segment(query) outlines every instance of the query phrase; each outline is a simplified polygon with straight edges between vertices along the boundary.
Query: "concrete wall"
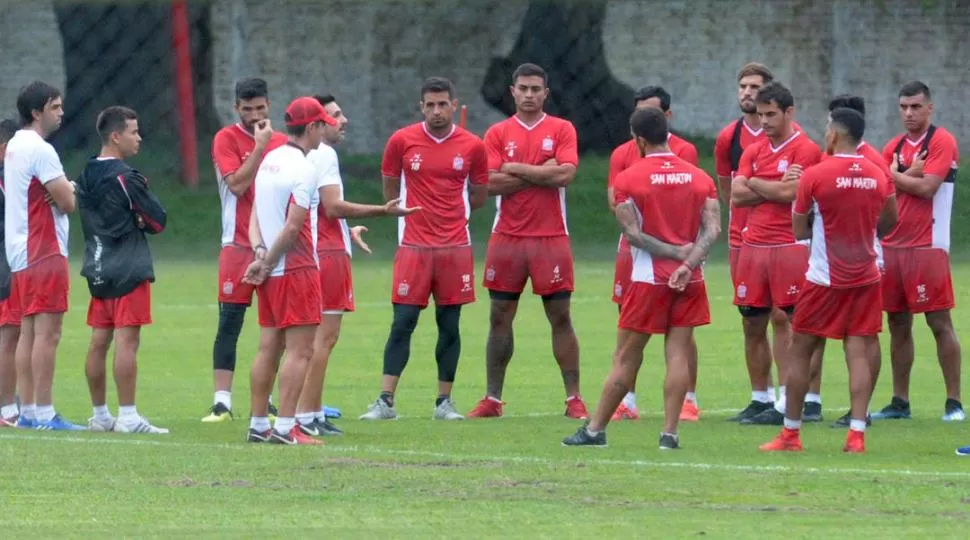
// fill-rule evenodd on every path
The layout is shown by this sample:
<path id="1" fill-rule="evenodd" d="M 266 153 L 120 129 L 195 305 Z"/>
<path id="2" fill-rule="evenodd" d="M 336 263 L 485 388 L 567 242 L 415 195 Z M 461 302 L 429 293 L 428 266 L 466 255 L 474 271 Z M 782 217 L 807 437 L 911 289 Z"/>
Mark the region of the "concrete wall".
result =
<path id="1" fill-rule="evenodd" d="M 869 139 L 880 144 L 897 131 L 896 90 L 904 81 L 919 77 L 933 88 L 938 122 L 952 130 L 965 145 L 970 143 L 970 117 L 966 111 L 970 90 L 970 0 L 939 0 L 924 14 L 918 0 L 675 0 L 653 1 L 615 0 L 608 2 L 604 39 L 607 61 L 616 77 L 634 87 L 649 83 L 665 85 L 674 95 L 675 127 L 689 133 L 712 135 L 738 113 L 734 97 L 736 71 L 746 60 L 766 62 L 795 92 L 799 121 L 817 138 L 823 126 L 828 97 L 849 90 L 867 97 L 869 109 Z M 444 75 L 456 82 L 460 100 L 470 106 L 469 127 L 479 133 L 502 116 L 484 103 L 478 93 L 491 57 L 507 54 L 518 36 L 527 2 L 516 0 L 436 1 L 326 0 L 214 0 L 211 4 L 217 110 L 225 123 L 233 121 L 233 81 L 245 76 L 260 75 L 270 81 L 275 119 L 279 124 L 286 102 L 296 95 L 326 91 L 335 93 L 352 122 L 345 150 L 358 153 L 379 152 L 392 130 L 417 119 L 418 86 L 426 75 Z M 0 110 L 12 113 L 17 88 L 37 77 L 63 85 L 61 45 L 50 1 L 33 0 L 28 3 L 4 3 L 0 26 Z M 555 66 L 545 66 L 555 76 Z"/>

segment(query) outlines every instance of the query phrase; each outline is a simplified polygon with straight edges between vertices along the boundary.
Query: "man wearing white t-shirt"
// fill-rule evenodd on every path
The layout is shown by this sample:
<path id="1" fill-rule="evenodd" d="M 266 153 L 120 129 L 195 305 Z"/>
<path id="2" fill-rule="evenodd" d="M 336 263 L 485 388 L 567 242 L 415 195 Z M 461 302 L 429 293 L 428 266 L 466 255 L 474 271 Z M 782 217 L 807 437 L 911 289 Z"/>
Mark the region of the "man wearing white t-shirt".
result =
<path id="1" fill-rule="evenodd" d="M 22 320 L 16 355 L 19 380 L 27 382 L 19 391 L 24 406 L 17 426 L 45 430 L 84 430 L 60 417 L 53 406 L 52 387 L 57 347 L 60 339 L 64 314 L 68 308 L 69 281 L 68 256 L 69 213 L 74 212 L 76 205 L 75 186 L 66 177 L 57 152 L 46 140 L 60 127 L 63 114 L 61 91 L 38 80 L 22 88 L 16 100 L 22 127 L 8 143 L 4 163 L 6 190 L 5 213 L 5 248 L 11 271 L 11 293 L 7 305 Z"/>
<path id="2" fill-rule="evenodd" d="M 320 144 L 325 124 L 336 125 L 337 121 L 327 115 L 322 105 L 311 97 L 300 97 L 291 102 L 284 115 L 288 140 L 286 144 L 266 154 L 258 169 L 255 179 L 254 208 L 251 212 L 249 234 L 256 258 L 246 270 L 243 281 L 257 286 L 259 324 L 261 328 L 259 349 L 251 367 L 251 421 L 246 441 L 293 445 L 312 445 L 321 443 L 308 437 L 295 425 L 295 410 L 313 351 L 314 333 L 320 322 L 321 293 L 316 252 L 318 195 L 316 172 L 305 155 Z M 268 398 L 274 384 L 278 367 L 280 382 L 279 413 L 272 428 L 268 416 Z M 286 356 L 281 367 L 278 359 L 285 348 Z"/>
<path id="3" fill-rule="evenodd" d="M 327 419 L 322 409 L 322 394 L 329 357 L 338 340 L 343 314 L 354 310 L 351 264 L 351 239 L 368 254 L 371 250 L 359 235 L 368 229 L 362 226 L 348 227 L 346 219 L 382 216 L 403 216 L 419 209 L 400 207 L 400 199 L 392 200 L 383 205 L 358 204 L 344 200 L 342 179 L 340 175 L 338 158 L 333 146 L 343 140 L 348 119 L 331 95 L 314 97 L 337 123 L 323 127 L 323 142 L 306 156 L 316 171 L 320 202 L 317 221 L 317 253 L 322 296 L 321 321 L 316 331 L 313 354 L 297 408 L 297 422 L 304 434 L 312 436 L 339 435 L 344 433 Z"/>

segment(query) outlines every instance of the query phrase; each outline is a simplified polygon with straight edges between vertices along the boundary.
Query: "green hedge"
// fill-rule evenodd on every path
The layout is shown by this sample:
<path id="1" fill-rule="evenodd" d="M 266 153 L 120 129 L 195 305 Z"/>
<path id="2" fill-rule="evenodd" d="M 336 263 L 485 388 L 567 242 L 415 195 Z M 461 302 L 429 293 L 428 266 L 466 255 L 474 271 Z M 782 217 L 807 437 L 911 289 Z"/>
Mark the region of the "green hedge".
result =
<path id="1" fill-rule="evenodd" d="M 220 220 L 220 206 L 213 168 L 209 161 L 207 148 L 200 153 L 201 186 L 193 191 L 178 184 L 178 159 L 172 147 L 151 146 L 150 141 L 132 163 L 151 179 L 151 188 L 158 194 L 169 210 L 169 224 L 167 230 L 153 241 L 153 245 L 159 256 L 206 259 L 219 250 Z M 611 257 L 615 250 L 618 234 L 612 215 L 607 209 L 605 196 L 608 156 L 587 155 L 582 158 L 576 181 L 568 188 L 568 221 L 577 256 L 588 258 Z M 341 165 L 346 186 L 346 197 L 357 202 L 379 203 L 381 199 L 379 156 L 342 156 Z M 970 181 L 970 172 L 963 172 L 957 182 L 957 199 L 952 224 L 954 252 L 956 256 L 967 256 L 970 244 L 970 193 L 963 186 Z M 366 238 L 377 256 L 391 256 L 396 240 L 396 219 L 379 218 L 359 222 L 370 228 Z M 494 203 L 490 202 L 473 215 L 471 230 L 477 249 L 484 249 L 494 216 Z M 701 158 L 701 166 L 713 175 L 712 140 L 700 139 L 696 141 Z M 84 156 L 66 156 L 65 164 L 70 178 L 75 178 L 83 166 Z M 80 254 L 82 247 L 79 225 L 73 220 L 72 253 Z M 723 240 L 714 253 L 713 258 L 722 257 L 726 246 Z"/>

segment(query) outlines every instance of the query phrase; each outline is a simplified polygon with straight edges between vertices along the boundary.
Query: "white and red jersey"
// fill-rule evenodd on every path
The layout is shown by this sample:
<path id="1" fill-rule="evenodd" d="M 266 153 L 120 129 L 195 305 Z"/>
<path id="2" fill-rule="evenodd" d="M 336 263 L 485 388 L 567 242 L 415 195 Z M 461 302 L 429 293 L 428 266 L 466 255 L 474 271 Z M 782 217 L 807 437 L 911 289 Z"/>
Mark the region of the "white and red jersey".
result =
<path id="1" fill-rule="evenodd" d="M 834 288 L 852 288 L 878 283 L 881 277 L 876 262 L 876 254 L 873 241 L 881 213 L 887 199 L 895 193 L 894 184 L 888 179 L 880 166 L 861 155 L 838 154 L 806 170 L 800 179 L 794 209 L 797 214 L 813 214 L 811 251 L 806 279 L 817 285 Z"/>
<path id="2" fill-rule="evenodd" d="M 317 252 L 332 251 L 345 251 L 348 255 L 352 254 L 350 231 L 345 218 L 329 218 L 322 203 L 318 207 Z M 344 190 L 339 168 L 339 161 L 335 149 L 322 142 L 319 147 L 308 153 L 307 158 L 313 166 L 317 175 L 317 187 L 318 191 L 327 186 L 338 186 L 341 201 L 344 197 Z"/>
<path id="3" fill-rule="evenodd" d="M 12 272 L 21 271 L 41 260 L 53 256 L 68 256 L 69 217 L 44 200 L 47 193 L 45 186 L 48 182 L 66 176 L 56 150 L 33 129 L 23 129 L 16 132 L 7 145 L 4 167 L 4 174 L 6 198 L 5 205 L 5 246 L 7 258 Z"/>
<path id="4" fill-rule="evenodd" d="M 702 170 L 670 153 L 648 154 L 617 177 L 614 186 L 617 205 L 631 200 L 637 210 L 642 232 L 669 244 L 682 245 L 694 242 L 700 232 L 702 211 L 708 199 L 717 200 L 717 189 L 712 178 Z M 679 260 L 654 257 L 647 251 L 632 247 L 633 260 L 632 281 L 653 284 L 666 284 L 671 274 L 683 263 Z M 692 281 L 703 281 L 703 271 L 699 266 L 694 272 Z"/>
<path id="5" fill-rule="evenodd" d="M 422 207 L 421 211 L 399 218 L 399 245 L 423 247 L 444 247 L 469 245 L 471 240 L 468 222 L 471 211 L 469 195 L 470 185 L 487 185 L 488 177 L 487 158 L 482 140 L 473 134 L 454 125 L 445 137 L 438 138 L 431 134 L 423 121 L 400 129 L 391 136 L 385 147 L 382 164 L 382 176 L 400 178 L 401 206 Z"/>
<path id="6" fill-rule="evenodd" d="M 509 162 L 531 165 L 541 165 L 554 158 L 558 164 L 578 166 L 578 140 L 575 128 L 569 121 L 544 113 L 533 125 L 527 125 L 515 115 L 490 127 L 485 135 L 485 143 L 488 155 L 488 170 L 499 171 L 504 163 Z M 495 197 L 497 210 L 493 227 L 493 232 L 516 236 L 546 237 L 568 235 L 566 212 L 566 189 L 540 186 L 530 186 L 518 192 Z"/>
<path id="7" fill-rule="evenodd" d="M 767 181 L 780 181 L 789 167 L 796 164 L 806 169 L 818 163 L 821 158 L 821 149 L 810 138 L 799 131 L 795 131 L 791 136 L 776 147 L 766 138 L 757 141 L 744 150 L 736 175 L 748 178 L 757 178 Z M 743 243 L 755 246 L 770 246 L 787 245 L 796 243 L 792 228 L 792 203 L 764 201 L 752 207 L 747 216 L 747 220 L 742 232 Z"/>
<path id="8" fill-rule="evenodd" d="M 248 232 L 254 192 L 252 183 L 240 197 L 231 192 L 225 178 L 238 170 L 255 149 L 255 138 L 239 123 L 219 129 L 213 140 L 212 154 L 222 207 L 222 231 L 221 242 L 223 246 L 232 245 L 251 247 Z M 287 137 L 282 133 L 274 132 L 266 149 L 267 153 L 287 143 Z"/>
<path id="9" fill-rule="evenodd" d="M 633 139 L 617 147 L 611 155 L 608 174 L 608 187 L 613 188 L 616 177 L 635 163 L 641 158 L 635 139 Z M 698 166 L 698 155 L 695 145 L 671 133 L 668 133 L 668 147 L 673 154 L 694 166 Z M 628 252 L 630 248 L 624 236 L 621 234 L 618 246 L 618 252 Z"/>
<path id="10" fill-rule="evenodd" d="M 296 242 L 290 251 L 283 255 L 272 271 L 271 276 L 280 276 L 294 271 L 319 267 L 316 250 L 317 228 L 317 212 L 319 201 L 316 171 L 299 147 L 289 143 L 266 154 L 257 172 L 254 193 L 257 202 L 255 206 L 261 234 L 265 245 L 271 248 L 283 231 L 291 204 L 307 210 L 309 214 L 303 224 Z"/>
<path id="11" fill-rule="evenodd" d="M 949 251 L 951 218 L 953 207 L 954 185 L 959 164 L 959 153 L 957 141 L 946 129 L 931 125 L 928 131 L 915 141 L 902 133 L 887 143 L 883 150 L 884 162 L 891 165 L 894 153 L 899 153 L 902 161 L 899 171 L 904 172 L 911 165 L 914 157 L 923 150 L 927 151 L 922 174 L 935 176 L 945 179 L 931 199 L 924 198 L 899 190 L 897 197 L 899 221 L 892 231 L 883 238 L 883 246 L 899 248 L 932 247 Z"/>

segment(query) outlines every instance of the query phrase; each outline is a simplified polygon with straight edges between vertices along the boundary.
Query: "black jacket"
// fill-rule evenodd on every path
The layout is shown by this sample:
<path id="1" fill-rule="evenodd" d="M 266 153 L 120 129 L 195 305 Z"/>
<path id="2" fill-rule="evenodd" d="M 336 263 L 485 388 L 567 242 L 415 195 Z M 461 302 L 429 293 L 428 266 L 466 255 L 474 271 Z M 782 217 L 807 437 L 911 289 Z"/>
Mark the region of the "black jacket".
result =
<path id="1" fill-rule="evenodd" d="M 0 160 L 0 301 L 4 301 L 10 297 L 10 290 L 11 272 L 4 247 L 5 235 L 5 227 L 4 223 L 5 213 L 5 185 L 3 175 L 3 162 Z"/>
<path id="2" fill-rule="evenodd" d="M 117 298 L 129 293 L 146 280 L 154 282 L 153 260 L 145 233 L 156 234 L 164 229 L 167 218 L 166 210 L 156 196 L 148 191 L 148 179 L 120 159 L 99 159 L 95 157 L 89 160 L 77 182 L 77 197 L 85 243 L 84 259 L 81 274 L 87 279 L 91 296 L 98 298 Z M 138 217 L 144 223 L 143 228 L 139 226 Z"/>

